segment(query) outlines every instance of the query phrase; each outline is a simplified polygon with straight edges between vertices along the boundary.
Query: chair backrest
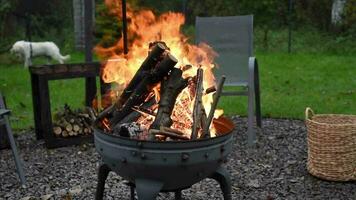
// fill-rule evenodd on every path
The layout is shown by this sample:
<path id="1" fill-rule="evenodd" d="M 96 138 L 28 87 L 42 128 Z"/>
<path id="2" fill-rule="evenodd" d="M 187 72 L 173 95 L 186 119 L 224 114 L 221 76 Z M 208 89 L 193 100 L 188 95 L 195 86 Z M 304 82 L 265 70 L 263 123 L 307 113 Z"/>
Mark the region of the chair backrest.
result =
<path id="1" fill-rule="evenodd" d="M 248 63 L 249 57 L 253 55 L 253 15 L 248 15 L 244 16 L 213 17 L 196 17 L 196 41 L 198 44 L 202 42 L 206 43 L 214 49 L 219 55 L 215 60 L 218 67 L 214 73 L 218 77 L 225 74 L 226 78 L 225 85 L 239 85 L 248 82 Z"/>

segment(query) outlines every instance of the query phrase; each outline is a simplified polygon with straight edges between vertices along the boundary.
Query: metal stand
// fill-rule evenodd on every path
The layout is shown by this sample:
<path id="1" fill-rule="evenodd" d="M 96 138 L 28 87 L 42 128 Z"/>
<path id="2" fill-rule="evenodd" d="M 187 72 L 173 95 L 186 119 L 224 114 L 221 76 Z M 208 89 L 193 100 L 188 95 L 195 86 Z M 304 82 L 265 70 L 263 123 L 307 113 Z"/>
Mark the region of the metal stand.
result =
<path id="1" fill-rule="evenodd" d="M 164 183 L 158 181 L 143 179 L 136 179 L 134 184 L 129 182 L 130 190 L 130 199 L 135 200 L 135 190 L 136 188 L 137 195 L 139 200 L 155 200 L 157 196 L 163 187 Z M 231 180 L 228 172 L 223 168 L 221 167 L 209 177 L 217 181 L 220 185 L 223 194 L 224 200 L 232 200 L 231 191 L 232 190 L 231 185 Z M 98 182 L 95 200 L 102 200 L 104 192 L 105 184 L 108 174 L 111 170 L 105 163 L 99 166 Z M 175 190 L 175 200 L 182 200 L 181 190 Z"/>
<path id="2" fill-rule="evenodd" d="M 95 200 L 102 200 L 103 198 L 104 191 L 105 187 L 105 182 L 109 173 L 111 170 L 106 164 L 102 164 L 99 166 L 98 177 L 98 181 L 96 193 Z"/>
<path id="3" fill-rule="evenodd" d="M 24 172 L 22 166 L 21 161 L 18 154 L 17 149 L 10 125 L 9 126 L 9 121 L 8 116 L 10 113 L 10 111 L 5 109 L 1 109 L 0 107 L 0 124 L 5 124 L 6 128 L 7 135 L 9 140 L 12 151 L 14 157 L 17 170 L 21 183 L 23 186 L 26 182 L 26 178 L 25 180 Z M 1 99 L 1 95 L 0 97 Z"/>
<path id="4" fill-rule="evenodd" d="M 232 200 L 231 191 L 232 191 L 231 180 L 229 174 L 225 168 L 220 167 L 213 175 L 209 177 L 217 181 L 220 185 L 220 187 L 223 193 L 224 200 Z"/>

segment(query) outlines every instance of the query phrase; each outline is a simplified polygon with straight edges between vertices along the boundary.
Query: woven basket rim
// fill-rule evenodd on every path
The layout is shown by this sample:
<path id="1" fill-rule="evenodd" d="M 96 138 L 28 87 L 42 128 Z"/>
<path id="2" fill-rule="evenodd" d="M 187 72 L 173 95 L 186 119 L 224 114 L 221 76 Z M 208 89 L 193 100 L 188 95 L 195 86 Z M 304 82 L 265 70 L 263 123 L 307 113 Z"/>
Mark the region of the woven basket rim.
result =
<path id="1" fill-rule="evenodd" d="M 332 118 L 339 117 L 348 117 L 355 118 L 356 120 L 356 115 L 337 114 L 316 114 L 312 116 L 311 119 L 305 119 L 308 121 L 318 124 L 322 125 L 337 126 L 355 126 L 356 128 L 356 123 L 337 123 L 333 124 L 320 122 L 313 120 L 314 117 L 328 117 Z"/>
<path id="2" fill-rule="evenodd" d="M 337 123 L 333 124 L 320 122 L 313 120 L 314 117 L 321 117 L 338 118 L 344 117 L 351 118 L 355 118 L 356 121 L 356 115 L 348 114 L 315 114 L 311 108 L 309 107 L 307 107 L 305 111 L 305 120 L 308 122 L 314 123 L 320 125 L 330 126 L 334 126 L 338 127 L 339 126 L 356 127 L 356 123 Z"/>

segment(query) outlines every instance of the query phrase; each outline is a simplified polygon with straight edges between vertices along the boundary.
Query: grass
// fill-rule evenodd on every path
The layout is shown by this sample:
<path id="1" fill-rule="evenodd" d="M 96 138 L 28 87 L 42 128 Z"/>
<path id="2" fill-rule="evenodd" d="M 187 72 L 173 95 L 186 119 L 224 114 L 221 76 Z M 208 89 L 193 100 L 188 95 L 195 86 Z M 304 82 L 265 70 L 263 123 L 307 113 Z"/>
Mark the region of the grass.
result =
<path id="1" fill-rule="evenodd" d="M 30 77 L 28 70 L 23 68 L 23 66 L 11 56 L 3 54 L 0 58 L 0 84 L 1 82 L 0 89 L 1 93 L 5 96 L 7 105 L 13 112 L 11 119 L 12 127 L 15 129 L 21 129 L 33 127 L 33 114 L 32 95 Z M 74 108 L 80 108 L 84 103 L 84 79 L 71 79 L 69 80 L 62 80 L 50 81 L 49 85 L 51 101 L 51 107 L 52 111 L 59 110 L 66 102 Z M 83 62 L 84 58 L 81 53 L 71 53 L 71 62 Z M 42 63 L 46 63 L 46 61 L 41 59 L 36 59 L 34 63 L 37 64 Z"/>
<path id="2" fill-rule="evenodd" d="M 356 114 L 356 58 L 354 54 L 356 50 L 355 44 L 348 39 L 333 38 L 329 35 L 324 35 L 314 31 L 304 30 L 293 32 L 293 54 L 284 53 L 287 49 L 287 30 L 271 31 L 269 38 L 269 46 L 266 50 L 262 45 L 262 31 L 257 29 L 255 33 L 255 42 L 260 69 L 262 113 L 264 117 L 289 118 L 304 119 L 304 109 L 308 106 L 313 108 L 316 113 L 331 113 Z M 30 79 L 28 70 L 24 69 L 21 63 L 7 54 L 0 54 L 0 91 L 5 96 L 9 108 L 13 110 L 13 115 L 11 119 L 13 128 L 18 129 L 33 127 L 33 120 L 32 99 Z M 84 101 L 84 80 L 80 79 L 50 81 L 51 106 L 52 110 L 60 109 L 66 103 L 75 108 L 83 107 Z M 246 115 L 247 97 L 222 97 L 219 105 L 227 115 Z M 83 62 L 84 56 L 80 53 L 73 52 L 71 62 Z M 34 63 L 44 63 L 47 61 L 39 59 Z M 194 29 L 187 29 L 186 32 L 194 33 Z M 227 88 L 230 90 L 235 88 Z"/>
<path id="3" fill-rule="evenodd" d="M 261 92 L 262 112 L 264 117 L 289 118 L 293 118 L 304 119 L 304 109 L 308 106 L 314 109 L 316 113 L 333 113 L 356 114 L 356 57 L 350 55 L 348 56 L 320 54 L 313 54 L 303 53 L 297 54 L 275 53 L 261 53 L 256 55 L 259 60 L 261 83 Z M 247 97 L 223 97 L 220 105 L 228 115 L 237 114 L 246 115 L 247 106 Z"/>

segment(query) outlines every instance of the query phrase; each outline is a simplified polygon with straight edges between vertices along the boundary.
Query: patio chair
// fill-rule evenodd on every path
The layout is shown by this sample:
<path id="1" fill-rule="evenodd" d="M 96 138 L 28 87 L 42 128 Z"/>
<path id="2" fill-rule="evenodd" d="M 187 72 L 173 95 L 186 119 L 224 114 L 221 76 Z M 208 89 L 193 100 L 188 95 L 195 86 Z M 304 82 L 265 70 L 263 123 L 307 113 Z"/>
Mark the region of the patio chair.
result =
<path id="1" fill-rule="evenodd" d="M 196 17 L 196 41 L 199 45 L 200 42 L 206 43 L 214 49 L 219 54 L 215 61 L 218 65 L 218 69 L 214 72 L 218 78 L 222 75 L 226 76 L 225 86 L 239 86 L 232 88 L 237 88 L 240 90 L 232 91 L 223 91 L 223 95 L 227 96 L 236 95 L 244 95 L 248 97 L 248 145 L 251 146 L 255 144 L 256 140 L 256 130 L 253 125 L 254 123 L 254 118 L 256 118 L 256 123 L 258 127 L 262 127 L 260 99 L 259 76 L 257 59 L 253 55 L 253 15 L 247 15 L 245 16 L 213 17 Z"/>
<path id="2" fill-rule="evenodd" d="M 17 148 L 15 142 L 12 132 L 9 122 L 8 115 L 10 114 L 10 110 L 5 109 L 5 104 L 2 96 L 0 92 L 0 126 L 5 125 L 7 134 L 10 144 L 14 158 L 17 170 L 21 183 L 22 184 L 24 185 L 26 182 L 25 175 L 24 177 L 24 172 L 22 166 L 21 161 L 17 152 Z"/>

